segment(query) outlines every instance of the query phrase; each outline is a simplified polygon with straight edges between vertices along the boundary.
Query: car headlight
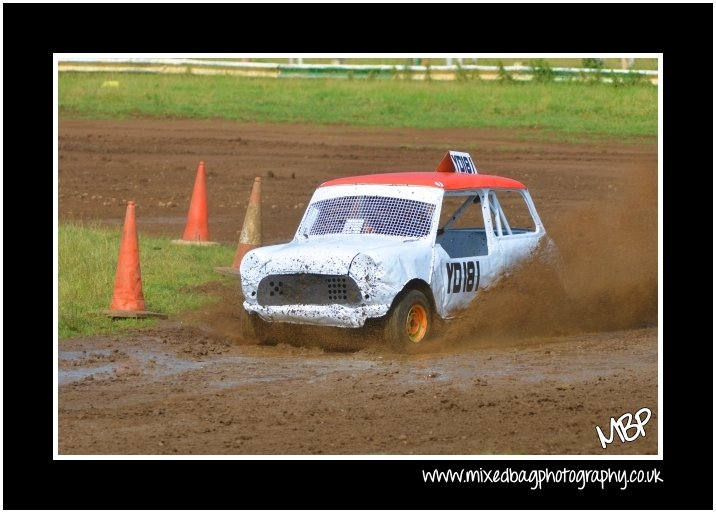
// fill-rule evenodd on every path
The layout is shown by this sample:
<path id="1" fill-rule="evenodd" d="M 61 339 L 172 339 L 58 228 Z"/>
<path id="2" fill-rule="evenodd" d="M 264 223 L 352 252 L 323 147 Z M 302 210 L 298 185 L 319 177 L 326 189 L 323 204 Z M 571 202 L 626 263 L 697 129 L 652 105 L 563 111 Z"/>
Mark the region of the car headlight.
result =
<path id="1" fill-rule="evenodd" d="M 240 265 L 240 273 L 242 289 L 245 299 L 256 299 L 258 284 L 261 278 L 260 274 L 261 264 L 261 259 L 253 252 L 249 252 L 244 257 Z"/>
<path id="2" fill-rule="evenodd" d="M 365 254 L 360 253 L 351 262 L 349 270 L 349 274 L 358 284 L 371 282 L 377 278 L 378 268 L 377 264 L 372 258 Z"/>
<path id="3" fill-rule="evenodd" d="M 382 268 L 377 262 L 367 255 L 363 254 L 358 254 L 351 263 L 349 270 L 349 275 L 356 283 L 360 289 L 364 300 L 370 300 L 375 298 L 381 286 L 381 282 L 384 272 Z"/>

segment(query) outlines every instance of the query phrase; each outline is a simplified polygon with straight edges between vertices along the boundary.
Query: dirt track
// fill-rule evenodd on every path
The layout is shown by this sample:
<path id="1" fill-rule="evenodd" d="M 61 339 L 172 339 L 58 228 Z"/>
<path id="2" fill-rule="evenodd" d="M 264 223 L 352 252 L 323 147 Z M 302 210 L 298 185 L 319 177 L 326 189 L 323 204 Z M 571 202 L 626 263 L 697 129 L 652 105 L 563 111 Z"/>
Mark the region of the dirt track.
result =
<path id="1" fill-rule="evenodd" d="M 128 198 L 137 202 L 139 232 L 174 237 L 181 236 L 198 160 L 207 164 L 211 232 L 214 239 L 234 247 L 254 175 L 264 177 L 263 213 L 265 243 L 289 240 L 316 185 L 332 177 L 398 170 L 431 170 L 448 148 L 469 150 L 482 172 L 515 177 L 528 185 L 544 223 L 560 250 L 570 299 L 558 299 L 525 267 L 511 281 L 485 295 L 429 349 L 415 357 L 392 354 L 375 345 L 358 344 L 354 350 L 336 352 L 315 346 L 316 332 L 295 332 L 291 338 L 300 345 L 257 346 L 237 335 L 241 319 L 239 292 L 216 285 L 224 301 L 219 305 L 122 338 L 86 338 L 60 341 L 59 454 L 655 454 L 657 450 L 657 143 L 572 145 L 523 140 L 518 132 L 474 130 L 374 130 L 363 128 L 240 124 L 212 121 L 151 121 L 99 122 L 62 120 L 60 124 L 60 221 L 83 219 L 119 226 Z M 630 443 L 615 442 L 602 451 L 594 426 L 608 427 L 609 419 L 646 406 L 653 412 L 644 437 Z"/>

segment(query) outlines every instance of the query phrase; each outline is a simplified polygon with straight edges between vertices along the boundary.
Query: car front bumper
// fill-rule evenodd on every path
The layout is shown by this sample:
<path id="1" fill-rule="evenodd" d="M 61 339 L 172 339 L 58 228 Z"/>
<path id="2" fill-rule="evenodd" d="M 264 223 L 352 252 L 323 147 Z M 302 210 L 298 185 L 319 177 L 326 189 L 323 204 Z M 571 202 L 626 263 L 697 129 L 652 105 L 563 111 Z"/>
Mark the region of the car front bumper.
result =
<path id="1" fill-rule="evenodd" d="M 353 328 L 362 327 L 365 323 L 365 319 L 384 316 L 389 311 L 389 305 L 373 305 L 351 306 L 334 304 L 330 305 L 301 305 L 263 306 L 245 301 L 243 305 L 247 312 L 256 314 L 266 322 L 281 322 L 322 326 Z"/>

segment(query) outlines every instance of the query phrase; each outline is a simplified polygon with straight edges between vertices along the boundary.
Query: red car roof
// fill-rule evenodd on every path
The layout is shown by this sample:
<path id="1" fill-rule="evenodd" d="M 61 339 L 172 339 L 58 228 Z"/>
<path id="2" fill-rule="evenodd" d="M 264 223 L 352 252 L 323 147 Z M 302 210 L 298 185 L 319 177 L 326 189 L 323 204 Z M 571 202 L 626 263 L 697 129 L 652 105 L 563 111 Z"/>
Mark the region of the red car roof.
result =
<path id="1" fill-rule="evenodd" d="M 525 185 L 518 181 L 508 178 L 493 175 L 438 172 L 404 172 L 398 173 L 375 174 L 347 177 L 331 180 L 321 184 L 321 187 L 340 185 L 356 185 L 360 184 L 387 185 L 409 185 L 442 188 L 446 190 L 456 190 L 478 188 L 495 188 L 526 189 Z"/>

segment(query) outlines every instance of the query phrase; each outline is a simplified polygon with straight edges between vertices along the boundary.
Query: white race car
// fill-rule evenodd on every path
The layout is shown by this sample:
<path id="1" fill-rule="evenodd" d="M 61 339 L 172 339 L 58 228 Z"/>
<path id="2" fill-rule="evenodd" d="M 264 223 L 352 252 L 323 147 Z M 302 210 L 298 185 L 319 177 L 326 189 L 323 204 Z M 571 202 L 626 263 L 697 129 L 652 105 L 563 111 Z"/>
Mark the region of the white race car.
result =
<path id="1" fill-rule="evenodd" d="M 435 172 L 412 172 L 366 175 L 335 179 L 322 184 L 314 193 L 293 240 L 289 243 L 262 247 L 248 252 L 239 267 L 245 308 L 258 332 L 264 333 L 265 323 L 291 323 L 352 328 L 360 328 L 370 319 L 377 319 L 386 340 L 395 346 L 410 349 L 429 337 L 435 318 L 449 319 L 471 302 L 480 290 L 490 286 L 511 266 L 530 256 L 546 233 L 527 188 L 517 180 L 478 173 L 469 154 L 452 151 L 446 154 Z"/>

